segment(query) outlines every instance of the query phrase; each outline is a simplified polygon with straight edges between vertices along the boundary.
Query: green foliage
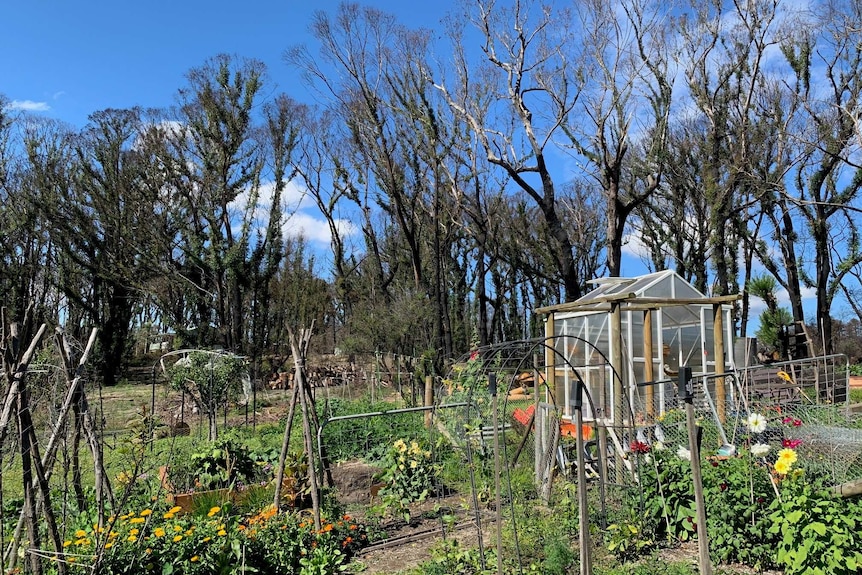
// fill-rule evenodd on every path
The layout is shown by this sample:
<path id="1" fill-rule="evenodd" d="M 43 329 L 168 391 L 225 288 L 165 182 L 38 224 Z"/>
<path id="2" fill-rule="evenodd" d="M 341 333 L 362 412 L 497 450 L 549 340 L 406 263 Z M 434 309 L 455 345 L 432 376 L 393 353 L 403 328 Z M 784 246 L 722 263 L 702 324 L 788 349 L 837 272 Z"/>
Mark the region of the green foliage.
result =
<path id="1" fill-rule="evenodd" d="M 608 551 L 615 555 L 620 561 L 629 561 L 641 556 L 655 545 L 651 535 L 642 529 L 640 521 L 631 520 L 608 525 L 606 534 Z"/>
<path id="2" fill-rule="evenodd" d="M 367 543 L 367 536 L 363 525 L 346 516 L 322 523 L 320 530 L 315 530 L 312 520 L 298 513 L 280 513 L 271 505 L 246 518 L 232 515 L 228 508 L 214 506 L 202 515 L 181 515 L 178 507 L 162 511 L 147 509 L 114 518 L 104 527 L 95 527 L 90 523 L 83 523 L 65 540 L 66 560 L 71 574 L 88 573 L 98 557 L 100 575 L 114 575 L 158 571 L 164 574 L 227 575 L 256 572 L 277 575 L 331 575 L 343 571 L 348 560 Z"/>
<path id="3" fill-rule="evenodd" d="M 862 504 L 846 499 L 840 499 L 829 490 L 814 483 L 801 472 L 789 474 L 780 484 L 781 498 L 774 501 L 769 519 L 772 524 L 768 531 L 775 539 L 776 561 L 787 575 L 799 575 L 852 574 L 862 572 Z"/>
<path id="4" fill-rule="evenodd" d="M 333 462 L 362 458 L 368 461 L 375 461 L 384 456 L 392 442 L 400 437 L 419 437 L 427 433 L 424 424 L 423 414 L 414 412 L 379 416 L 373 416 L 360 419 L 334 422 L 325 426 L 322 437 L 327 455 Z M 321 415 L 338 416 L 387 411 L 399 408 L 396 404 L 389 402 L 371 401 L 366 397 L 356 401 L 348 402 L 336 400 L 329 400 L 326 406 L 321 406 Z"/>
<path id="5" fill-rule="evenodd" d="M 399 438 L 391 446 L 382 461 L 383 472 L 379 479 L 386 485 L 381 491 L 382 502 L 381 511 L 392 510 L 400 515 L 409 523 L 411 515 L 409 504 L 423 501 L 431 494 L 435 480 L 438 476 L 438 469 L 431 460 L 431 451 L 415 440 L 408 442 Z"/>
<path id="6" fill-rule="evenodd" d="M 658 556 L 652 555 L 638 562 L 614 566 L 605 566 L 597 565 L 594 570 L 595 575 L 694 575 L 698 572 L 696 567 L 693 567 L 690 562 L 671 562 L 660 559 Z"/>
<path id="7" fill-rule="evenodd" d="M 642 506 L 644 519 L 643 529 L 651 529 L 655 534 L 655 540 L 671 542 L 690 540 L 695 533 L 695 508 L 693 488 L 690 472 L 690 462 L 679 457 L 669 449 L 653 450 L 650 462 L 641 466 L 642 492 L 634 504 L 638 507 Z"/>
<path id="8" fill-rule="evenodd" d="M 770 525 L 768 508 L 773 499 L 769 471 L 765 466 L 757 464 L 746 450 L 737 458 L 711 460 L 703 466 L 704 490 L 711 555 L 720 563 L 738 562 L 760 568 L 771 567 L 774 541 L 766 535 Z"/>
<path id="9" fill-rule="evenodd" d="M 243 359 L 237 356 L 211 352 L 195 351 L 173 365 L 168 371 L 169 384 L 172 388 L 189 394 L 208 418 L 210 423 L 210 439 L 215 439 L 215 424 L 219 408 L 238 396 L 241 389 L 241 379 L 246 370 Z"/>
<path id="10" fill-rule="evenodd" d="M 205 490 L 238 487 L 271 479 L 272 465 L 268 458 L 272 453 L 264 452 L 265 459 L 256 459 L 261 454 L 249 450 L 238 432 L 232 431 L 194 451 L 187 459 L 179 459 L 169 470 L 169 480 L 176 492 L 186 492 L 194 490 Z"/>
<path id="11" fill-rule="evenodd" d="M 423 564 L 420 568 L 421 575 L 449 575 L 453 574 L 470 575 L 492 575 L 496 573 L 496 556 L 492 550 L 486 548 L 484 558 L 476 547 L 465 547 L 453 539 L 446 539 L 431 551 L 432 560 Z M 482 566 L 483 558 L 484 562 L 484 569 Z"/>

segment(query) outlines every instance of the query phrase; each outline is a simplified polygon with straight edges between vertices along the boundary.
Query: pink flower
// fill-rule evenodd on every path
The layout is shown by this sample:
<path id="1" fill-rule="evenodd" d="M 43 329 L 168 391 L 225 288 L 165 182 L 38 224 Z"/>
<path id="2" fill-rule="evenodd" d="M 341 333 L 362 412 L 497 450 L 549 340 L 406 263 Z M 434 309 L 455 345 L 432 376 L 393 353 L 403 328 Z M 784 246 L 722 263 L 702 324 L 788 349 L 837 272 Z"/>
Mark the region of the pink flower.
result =
<path id="1" fill-rule="evenodd" d="M 802 444 L 802 439 L 790 439 L 784 438 L 786 439 L 782 439 L 782 447 L 789 449 L 795 449 Z"/>
<path id="2" fill-rule="evenodd" d="M 474 361 L 479 358 L 479 354 L 478 350 L 473 350 L 469 358 L 469 361 Z"/>
<path id="3" fill-rule="evenodd" d="M 794 419 L 792 423 L 792 424 L 794 427 L 798 427 L 802 425 L 802 421 L 799 419 Z"/>

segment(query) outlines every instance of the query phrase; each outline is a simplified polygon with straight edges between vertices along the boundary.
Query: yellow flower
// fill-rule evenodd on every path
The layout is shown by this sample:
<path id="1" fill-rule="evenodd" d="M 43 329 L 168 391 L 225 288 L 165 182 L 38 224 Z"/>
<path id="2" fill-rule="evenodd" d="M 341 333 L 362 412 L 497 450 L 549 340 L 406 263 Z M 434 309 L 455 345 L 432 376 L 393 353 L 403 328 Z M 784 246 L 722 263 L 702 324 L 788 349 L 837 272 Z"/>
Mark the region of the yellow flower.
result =
<path id="1" fill-rule="evenodd" d="M 179 525 L 175 525 L 173 528 L 173 529 L 175 532 L 179 532 L 183 531 L 183 528 Z"/>
<path id="2" fill-rule="evenodd" d="M 137 539 L 138 538 L 134 535 L 129 535 L 127 539 L 127 541 L 131 542 L 135 542 Z"/>
<path id="3" fill-rule="evenodd" d="M 85 538 L 81 538 L 75 541 L 75 545 L 78 546 L 86 545 L 88 542 L 89 541 Z"/>
<path id="4" fill-rule="evenodd" d="M 141 517 L 145 517 L 150 515 L 151 513 L 152 515 L 152 510 L 150 509 L 144 509 L 140 514 Z"/>
<path id="5" fill-rule="evenodd" d="M 173 539 L 173 542 L 178 542 L 182 540 L 183 538 L 183 536 L 178 534 L 179 535 L 175 535 Z"/>
<path id="6" fill-rule="evenodd" d="M 226 536 L 227 534 L 225 530 L 224 529 L 220 529 L 217 533 L 218 536 Z"/>
<path id="7" fill-rule="evenodd" d="M 203 538 L 202 542 L 204 542 L 205 543 L 210 541 L 211 539 L 212 538 L 208 536 L 204 538 Z"/>
<path id="8" fill-rule="evenodd" d="M 134 519 L 133 517 L 130 521 L 131 524 L 140 524 L 145 522 L 145 518 L 141 517 L 135 517 Z"/>
<path id="9" fill-rule="evenodd" d="M 168 513 L 175 514 L 181 511 L 182 509 L 182 507 L 178 506 L 173 506 L 168 512 Z"/>
<path id="10" fill-rule="evenodd" d="M 774 469 L 778 474 L 782 475 L 786 475 L 790 469 L 792 464 L 787 461 L 783 459 L 778 459 L 774 465 Z"/>
<path id="11" fill-rule="evenodd" d="M 67 540 L 63 542 L 63 547 L 67 547 L 71 545 L 72 542 L 69 540 Z"/>
<path id="12" fill-rule="evenodd" d="M 165 513 L 163 516 L 164 519 L 170 520 L 174 518 L 175 514 L 173 513 L 167 512 L 169 513 Z"/>
<path id="13" fill-rule="evenodd" d="M 109 541 L 110 542 L 106 542 L 104 547 L 105 549 L 109 549 L 113 546 L 113 542 Z"/>
<path id="14" fill-rule="evenodd" d="M 215 515 L 220 512 L 221 508 L 217 506 L 213 506 L 209 511 L 207 515 L 208 517 L 212 517 Z"/>
<path id="15" fill-rule="evenodd" d="M 77 538 L 81 538 L 86 536 L 87 535 L 86 531 L 80 529 L 75 532 L 76 539 Z"/>
<path id="16" fill-rule="evenodd" d="M 778 456 L 779 460 L 783 460 L 790 465 L 796 462 L 798 458 L 796 452 L 792 449 L 786 448 L 779 451 Z"/>
<path id="17" fill-rule="evenodd" d="M 139 534 L 139 530 L 136 528 L 134 528 L 130 530 L 130 534 L 133 535 L 137 535 Z"/>
<path id="18" fill-rule="evenodd" d="M 191 562 L 197 562 L 199 560 L 199 556 L 196 555 L 191 558 Z"/>
<path id="19" fill-rule="evenodd" d="M 162 537 L 166 534 L 165 530 L 161 527 L 157 527 L 154 531 L 155 536 L 158 537 Z"/>
<path id="20" fill-rule="evenodd" d="M 411 460 L 410 465 L 411 469 L 415 469 L 418 465 L 418 462 L 415 460 Z"/>

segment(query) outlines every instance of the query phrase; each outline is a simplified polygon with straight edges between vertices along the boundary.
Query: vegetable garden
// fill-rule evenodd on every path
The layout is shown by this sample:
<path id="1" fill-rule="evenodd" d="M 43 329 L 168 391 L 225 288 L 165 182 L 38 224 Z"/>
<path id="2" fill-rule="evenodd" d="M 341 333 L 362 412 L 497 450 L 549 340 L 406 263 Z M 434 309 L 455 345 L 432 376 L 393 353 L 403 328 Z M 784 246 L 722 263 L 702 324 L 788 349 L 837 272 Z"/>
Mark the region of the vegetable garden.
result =
<path id="1" fill-rule="evenodd" d="M 6 339 L 0 515 L 4 573 L 249 573 L 320 574 L 348 572 L 433 574 L 442 573 L 668 573 L 777 571 L 787 573 L 858 573 L 862 568 L 862 503 L 857 495 L 842 496 L 819 438 L 824 428 L 851 438 L 862 432 L 859 419 L 838 406 L 752 404 L 737 414 L 730 433 L 734 450 L 720 453 L 720 431 L 707 412 L 697 409 L 698 447 L 687 443 L 685 410 L 672 407 L 653 422 L 616 430 L 622 450 L 601 448 L 597 428 L 562 422 L 541 379 L 542 339 L 474 350 L 456 363 L 445 379 L 427 381 L 428 406 L 412 405 L 425 381 L 410 381 L 403 394 L 376 381 L 313 390 L 299 373 L 291 389 L 272 391 L 260 386 L 251 423 L 242 391 L 240 368 L 206 353 L 167 370 L 151 384 L 104 390 L 90 384 L 87 363 L 90 345 L 68 342 L 60 333 L 49 343 L 37 332 L 31 338 Z M 709 565 L 690 547 L 700 534 L 693 457 L 699 455 Z M 201 411 L 177 424 L 176 408 Z M 209 403 L 200 403 L 202 378 Z M 859 473 L 853 462 L 844 472 Z"/>

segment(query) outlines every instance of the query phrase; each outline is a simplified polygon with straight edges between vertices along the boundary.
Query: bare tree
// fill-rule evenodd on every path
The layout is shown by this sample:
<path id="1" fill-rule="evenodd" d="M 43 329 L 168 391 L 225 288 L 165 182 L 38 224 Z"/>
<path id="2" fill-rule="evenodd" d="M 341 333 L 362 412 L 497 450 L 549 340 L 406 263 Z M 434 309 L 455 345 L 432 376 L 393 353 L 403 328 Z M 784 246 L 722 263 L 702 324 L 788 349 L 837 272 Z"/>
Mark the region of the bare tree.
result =
<path id="1" fill-rule="evenodd" d="M 472 62 L 465 49 L 463 24 L 453 19 L 449 23 L 455 63 L 455 77 L 450 81 L 440 77 L 434 82 L 453 110 L 469 125 L 490 164 L 500 168 L 511 181 L 536 204 L 547 232 L 547 251 L 558 279 L 564 286 L 566 300 L 577 299 L 584 291 L 586 281 L 592 278 L 580 276 L 574 251 L 580 247 L 573 245 L 560 214 L 558 183 L 548 157 L 553 145 L 553 139 L 567 121 L 580 93 L 583 75 L 577 65 L 576 45 L 566 12 L 553 13 L 550 8 L 534 6 L 531 2 L 517 2 L 512 6 L 501 6 L 492 1 L 478 1 L 469 17 L 481 35 L 484 62 Z"/>
<path id="2" fill-rule="evenodd" d="M 862 187 L 862 165 L 857 161 L 859 149 L 858 126 L 862 93 L 862 47 L 857 40 L 862 24 L 862 8 L 857 3 L 838 0 L 823 3 L 814 27 L 800 29 L 783 49 L 796 75 L 795 94 L 801 101 L 804 123 L 797 133 L 802 143 L 801 160 L 793 175 L 794 191 L 792 200 L 806 225 L 814 247 L 813 274 L 802 277 L 815 290 L 817 319 L 827 355 L 833 351 L 831 309 L 834 298 L 841 291 L 841 285 L 852 269 L 862 261 L 856 218 L 847 208 L 857 201 Z"/>
<path id="3" fill-rule="evenodd" d="M 647 201 L 660 184 L 665 167 L 673 80 L 670 70 L 671 35 L 667 26 L 674 5 L 636 0 L 618 2 L 607 0 L 590 0 L 579 5 L 586 57 L 593 71 L 592 80 L 585 85 L 579 103 L 584 112 L 571 117 L 578 121 L 564 124 L 564 129 L 579 157 L 590 167 L 588 171 L 598 184 L 605 198 L 607 268 L 610 276 L 620 276 L 623 243 L 630 214 Z"/>

